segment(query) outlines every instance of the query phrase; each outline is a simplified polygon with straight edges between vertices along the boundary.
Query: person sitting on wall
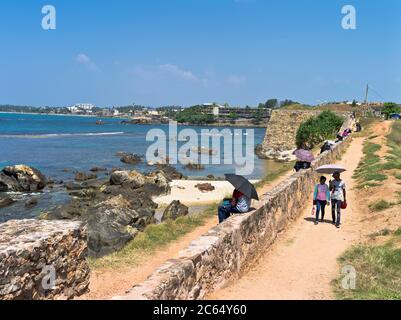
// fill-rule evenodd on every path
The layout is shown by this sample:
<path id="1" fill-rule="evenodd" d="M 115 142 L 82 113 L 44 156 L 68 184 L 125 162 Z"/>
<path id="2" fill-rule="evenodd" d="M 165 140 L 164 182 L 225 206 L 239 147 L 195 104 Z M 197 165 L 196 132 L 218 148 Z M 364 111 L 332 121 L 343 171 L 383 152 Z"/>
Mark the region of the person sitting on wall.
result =
<path id="1" fill-rule="evenodd" d="M 344 138 L 348 136 L 352 133 L 352 130 L 348 128 L 343 131 L 342 136 Z"/>
<path id="2" fill-rule="evenodd" d="M 326 151 L 330 151 L 332 147 L 332 143 L 331 145 L 329 141 L 326 141 L 321 148 L 321 152 L 320 152 L 321 154 L 325 152 Z"/>
<path id="3" fill-rule="evenodd" d="M 308 169 L 311 167 L 311 163 L 310 162 L 302 161 L 297 161 L 294 166 L 294 170 L 297 172 L 303 169 L 303 170 Z"/>
<path id="4" fill-rule="evenodd" d="M 250 210 L 251 200 L 245 195 L 239 191 L 235 189 L 233 193 L 233 197 L 230 199 L 224 199 L 222 205 L 220 205 L 218 209 L 218 213 L 219 223 L 221 223 L 225 220 L 229 218 L 232 213 L 236 213 L 239 214 L 248 212 Z"/>

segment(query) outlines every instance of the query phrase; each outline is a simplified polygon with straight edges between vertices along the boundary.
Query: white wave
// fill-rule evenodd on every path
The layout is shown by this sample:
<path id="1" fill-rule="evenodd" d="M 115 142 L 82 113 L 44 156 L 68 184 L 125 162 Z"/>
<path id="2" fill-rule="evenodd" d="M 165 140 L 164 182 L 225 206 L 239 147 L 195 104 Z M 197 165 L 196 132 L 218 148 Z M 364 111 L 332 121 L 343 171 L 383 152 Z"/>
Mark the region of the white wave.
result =
<path id="1" fill-rule="evenodd" d="M 102 132 L 98 133 L 64 133 L 44 134 L 40 134 L 34 135 L 36 134 L 24 135 L 25 134 L 17 135 L 0 135 L 0 137 L 7 138 L 51 138 L 60 137 L 81 136 L 97 136 L 116 135 L 120 135 L 126 133 L 124 132 Z"/>

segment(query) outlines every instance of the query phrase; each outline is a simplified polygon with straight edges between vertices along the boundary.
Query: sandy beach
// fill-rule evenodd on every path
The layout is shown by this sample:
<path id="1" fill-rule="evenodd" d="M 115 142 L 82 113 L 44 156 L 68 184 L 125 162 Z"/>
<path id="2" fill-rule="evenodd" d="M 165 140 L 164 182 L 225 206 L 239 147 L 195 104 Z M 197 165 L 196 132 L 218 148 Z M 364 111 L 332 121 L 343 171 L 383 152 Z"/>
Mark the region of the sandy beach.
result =
<path id="1" fill-rule="evenodd" d="M 232 185 L 227 181 L 216 181 L 194 180 L 173 180 L 170 185 L 171 187 L 171 194 L 155 197 L 154 196 L 153 201 L 157 203 L 161 207 L 165 207 L 169 205 L 172 201 L 177 200 L 184 204 L 188 206 L 208 204 L 217 202 L 228 196 L 230 197 L 234 189 Z M 194 186 L 201 183 L 209 183 L 215 187 L 214 191 L 207 192 L 203 192 Z M 258 180 L 251 180 L 252 184 L 258 182 Z"/>

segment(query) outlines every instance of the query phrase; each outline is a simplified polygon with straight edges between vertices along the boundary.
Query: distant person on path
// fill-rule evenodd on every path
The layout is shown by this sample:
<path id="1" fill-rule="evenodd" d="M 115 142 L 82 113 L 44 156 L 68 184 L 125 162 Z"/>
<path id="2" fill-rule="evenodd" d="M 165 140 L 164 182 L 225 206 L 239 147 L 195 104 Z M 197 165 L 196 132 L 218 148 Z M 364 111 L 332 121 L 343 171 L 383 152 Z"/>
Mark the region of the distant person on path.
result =
<path id="1" fill-rule="evenodd" d="M 332 210 L 332 214 L 333 224 L 335 224 L 338 229 L 340 227 L 341 219 L 341 208 L 343 204 L 343 202 L 346 203 L 346 187 L 345 183 L 340 177 L 340 172 L 336 172 L 332 175 L 334 179 L 330 181 L 330 186 L 329 186 L 331 193 Z"/>
<path id="2" fill-rule="evenodd" d="M 219 223 L 221 223 L 228 218 L 229 218 L 232 213 L 245 213 L 249 211 L 250 209 L 251 200 L 245 195 L 239 191 L 238 190 L 234 190 L 232 199 L 227 199 L 223 200 L 223 204 L 219 206 L 218 211 Z"/>
<path id="3" fill-rule="evenodd" d="M 321 222 L 324 222 L 325 208 L 330 202 L 330 192 L 329 187 L 326 183 L 327 180 L 323 175 L 320 179 L 320 183 L 315 186 L 314 195 L 314 205 L 316 205 L 316 219 L 315 224 L 318 224 L 320 212 L 321 212 Z"/>

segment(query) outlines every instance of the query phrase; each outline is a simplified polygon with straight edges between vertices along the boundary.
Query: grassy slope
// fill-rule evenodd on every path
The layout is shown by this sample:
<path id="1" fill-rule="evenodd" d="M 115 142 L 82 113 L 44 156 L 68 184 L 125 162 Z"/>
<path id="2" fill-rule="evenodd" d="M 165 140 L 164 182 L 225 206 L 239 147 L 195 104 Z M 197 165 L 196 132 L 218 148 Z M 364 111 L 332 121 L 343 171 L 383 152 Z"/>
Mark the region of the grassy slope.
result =
<path id="1" fill-rule="evenodd" d="M 364 146 L 364 157 L 359 165 L 354 177 L 358 180 L 358 188 L 362 188 L 376 186 L 380 185 L 382 181 L 387 180 L 390 171 L 395 171 L 394 176 L 399 177 L 401 173 L 396 171 L 401 170 L 401 122 L 395 122 L 390 133 L 387 138 L 388 140 L 389 151 L 384 162 L 376 153 L 383 147 L 381 145 L 372 143 L 367 141 Z M 376 136 L 372 136 L 369 138 L 373 139 Z"/>
<path id="2" fill-rule="evenodd" d="M 340 275 L 333 283 L 334 291 L 338 299 L 401 299 L 401 228 L 396 231 L 392 232 L 386 229 L 371 235 L 373 238 L 377 236 L 387 236 L 387 241 L 383 244 L 361 245 L 355 246 L 347 251 L 340 257 L 339 262 L 342 265 L 350 265 L 354 267 L 357 272 L 356 290 L 346 290 L 342 288 L 341 283 L 344 276 Z M 370 181 L 381 181 L 381 175 L 385 176 L 388 172 L 385 170 L 396 170 L 395 176 L 401 174 L 401 163 L 400 159 L 401 151 L 401 122 L 395 122 L 388 137 L 389 153 L 384 163 L 379 164 L 374 153 L 378 150 L 380 146 L 368 143 L 365 146 L 365 157 L 361 165 L 359 173 L 365 172 L 368 176 L 359 175 L 358 178 L 363 183 L 370 183 Z M 384 201 L 380 201 L 371 205 L 372 210 L 384 210 L 392 206 L 401 204 L 401 193 L 394 194 L 399 198 L 395 203 L 389 203 Z"/>
<path id="3" fill-rule="evenodd" d="M 346 252 L 338 261 L 343 265 L 350 265 L 354 267 L 357 273 L 356 290 L 345 290 L 341 288 L 342 274 L 335 282 L 335 292 L 338 299 L 374 299 L 376 300 L 401 299 L 401 251 L 400 247 L 401 243 L 401 233 L 398 229 L 390 238 L 387 242 L 381 245 L 364 245 L 356 246 Z M 382 234 L 387 235 L 387 232 Z"/>

